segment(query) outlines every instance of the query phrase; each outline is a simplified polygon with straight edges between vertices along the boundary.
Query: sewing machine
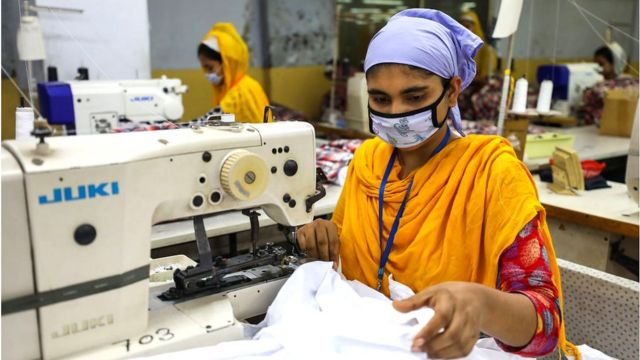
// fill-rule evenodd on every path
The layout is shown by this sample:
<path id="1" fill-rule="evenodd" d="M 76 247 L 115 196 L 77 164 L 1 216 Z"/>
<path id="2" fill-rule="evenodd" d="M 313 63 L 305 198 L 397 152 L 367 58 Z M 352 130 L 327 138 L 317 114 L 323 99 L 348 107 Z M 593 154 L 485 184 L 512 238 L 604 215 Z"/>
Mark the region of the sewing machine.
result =
<path id="1" fill-rule="evenodd" d="M 640 159 L 640 152 L 639 139 L 640 135 L 639 131 L 640 111 L 640 107 L 637 106 L 636 109 L 632 131 L 625 175 L 625 182 L 627 186 L 629 196 L 638 204 L 640 201 L 639 189 L 640 185 L 639 167 Z"/>
<path id="2" fill-rule="evenodd" d="M 122 121 L 141 122 L 151 122 L 168 120 L 173 121 L 181 119 L 184 111 L 182 103 L 182 94 L 187 91 L 187 86 L 182 84 L 180 79 L 169 79 L 164 76 L 159 79 L 140 80 L 104 81 L 88 81 L 52 82 L 38 84 L 38 90 L 41 112 L 51 125 L 63 125 L 68 135 L 83 134 L 108 133 Z"/>
<path id="3" fill-rule="evenodd" d="M 560 111 L 563 116 L 569 116 L 572 111 L 581 104 L 583 91 L 587 88 L 592 86 L 604 79 L 600 72 L 600 66 L 596 63 L 568 63 L 570 64 L 546 65 L 538 66 L 537 77 L 539 84 L 544 80 L 553 80 L 553 92 L 552 97 L 553 101 L 552 110 Z"/>
<path id="4" fill-rule="evenodd" d="M 309 123 L 287 122 L 264 124 L 217 123 L 167 131 L 44 138 L 37 140 L 6 141 L 2 143 L 2 359 L 66 358 L 105 359 L 144 355 L 243 338 L 243 327 L 238 320 L 264 313 L 282 284 L 296 266 L 297 258 L 288 254 L 283 247 L 271 245 L 258 249 L 255 243 L 257 213 L 250 209 L 261 208 L 277 223 L 293 227 L 312 221 L 312 204 L 323 196 L 323 187 L 316 183 L 314 129 Z M 196 266 L 175 270 L 169 283 L 150 287 L 150 238 L 152 224 L 183 218 L 193 218 L 200 260 Z M 201 216 L 242 208 L 252 225 L 253 252 L 228 259 L 213 259 Z"/>

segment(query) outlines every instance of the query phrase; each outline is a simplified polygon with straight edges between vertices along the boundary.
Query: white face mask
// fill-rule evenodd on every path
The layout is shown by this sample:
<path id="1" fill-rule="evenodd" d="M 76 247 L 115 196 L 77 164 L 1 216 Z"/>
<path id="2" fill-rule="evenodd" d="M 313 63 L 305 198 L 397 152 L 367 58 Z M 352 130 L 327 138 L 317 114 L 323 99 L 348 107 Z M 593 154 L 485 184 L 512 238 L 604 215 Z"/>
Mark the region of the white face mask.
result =
<path id="1" fill-rule="evenodd" d="M 448 88 L 448 83 L 446 83 L 442 94 L 434 103 L 425 107 L 409 112 L 397 114 L 390 114 L 382 113 L 372 110 L 369 106 L 369 111 L 370 131 L 378 136 L 384 141 L 398 148 L 406 148 L 414 146 L 425 141 L 436 133 L 442 126 L 445 122 L 448 115 L 448 110 L 444 121 L 438 125 L 437 114 L 437 107 L 444 97 Z"/>
<path id="2" fill-rule="evenodd" d="M 214 85 L 218 85 L 222 82 L 223 78 L 223 76 L 216 73 L 205 73 L 205 76 L 210 83 Z"/>

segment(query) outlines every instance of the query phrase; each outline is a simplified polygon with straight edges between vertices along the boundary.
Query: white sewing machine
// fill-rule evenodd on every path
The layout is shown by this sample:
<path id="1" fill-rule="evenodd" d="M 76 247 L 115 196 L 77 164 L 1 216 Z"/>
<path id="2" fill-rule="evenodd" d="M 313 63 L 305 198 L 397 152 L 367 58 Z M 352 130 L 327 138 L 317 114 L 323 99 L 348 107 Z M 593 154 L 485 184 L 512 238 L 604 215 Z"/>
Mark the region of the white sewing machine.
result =
<path id="1" fill-rule="evenodd" d="M 629 151 L 626 168 L 625 178 L 625 182 L 627 186 L 629 195 L 636 203 L 640 202 L 639 188 L 640 184 L 639 168 L 640 164 L 640 150 L 639 139 L 640 135 L 639 131 L 640 121 L 640 106 L 637 106 L 633 124 Z"/>
<path id="2" fill-rule="evenodd" d="M 182 94 L 187 91 L 187 86 L 182 84 L 180 79 L 169 79 L 164 76 L 160 79 L 140 80 L 105 81 L 88 80 L 84 81 L 38 83 L 38 93 L 41 112 L 51 125 L 63 125 L 69 135 L 80 134 L 107 133 L 117 126 L 120 121 L 145 122 L 151 122 L 167 120 L 173 121 L 180 120 L 183 114 Z"/>
<path id="3" fill-rule="evenodd" d="M 583 63 L 573 63 L 553 65 L 543 65 L 538 67 L 537 74 L 539 84 L 544 80 L 553 80 L 553 92 L 552 99 L 554 100 L 552 108 L 561 112 L 563 116 L 569 116 L 572 111 L 581 104 L 583 91 L 587 88 L 592 86 L 604 79 L 600 72 L 601 70 L 597 63 Z"/>
<path id="4" fill-rule="evenodd" d="M 36 140 L 6 141 L 2 143 L 2 359 L 21 359 L 72 357 L 96 359 L 119 358 L 150 354 L 243 338 L 243 329 L 238 320 L 264 313 L 285 279 L 294 270 L 283 248 L 271 245 L 244 255 L 216 262 L 212 259 L 201 216 L 225 211 L 260 207 L 276 222 L 289 226 L 301 225 L 312 221 L 312 204 L 324 195 L 316 183 L 314 129 L 308 123 L 282 122 L 267 124 L 222 124 L 165 131 L 49 138 L 36 149 Z M 149 288 L 151 226 L 156 223 L 193 216 L 200 257 L 198 267 L 175 272 L 170 285 Z M 253 225 L 258 219 L 254 212 L 246 212 Z"/>

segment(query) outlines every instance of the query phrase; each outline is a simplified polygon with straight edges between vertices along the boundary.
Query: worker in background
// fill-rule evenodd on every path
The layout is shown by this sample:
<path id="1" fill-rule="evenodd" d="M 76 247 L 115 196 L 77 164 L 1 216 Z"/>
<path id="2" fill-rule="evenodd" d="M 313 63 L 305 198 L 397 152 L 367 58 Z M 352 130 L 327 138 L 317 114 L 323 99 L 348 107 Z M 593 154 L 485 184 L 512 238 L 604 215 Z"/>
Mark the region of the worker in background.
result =
<path id="1" fill-rule="evenodd" d="M 428 353 L 429 358 L 459 358 L 468 355 L 481 333 L 494 337 L 504 350 L 526 356 L 535 357 L 552 352 L 557 346 L 567 353 L 577 353 L 577 348 L 566 341 L 563 324 L 560 276 L 543 207 L 539 201 L 533 178 L 506 139 L 496 136 L 463 136 L 456 97 L 474 78 L 476 71 L 474 57 L 482 44 L 482 40 L 444 13 L 429 9 L 408 9 L 397 14 L 371 39 L 365 59 L 370 125 L 377 137 L 364 142 L 355 153 L 331 221 L 317 220 L 299 229 L 297 237 L 300 248 L 312 257 L 340 262 L 345 278 L 359 281 L 389 296 L 389 276 L 416 291 L 415 296 L 394 303 L 395 309 L 404 312 L 426 306 L 434 309 L 435 315 L 413 339 L 412 351 Z M 448 115 L 455 129 L 450 129 Z"/>
<path id="2" fill-rule="evenodd" d="M 483 88 L 488 82 L 491 75 L 497 64 L 497 57 L 494 48 L 485 43 L 483 47 L 479 50 L 474 59 L 476 63 L 476 76 L 469 86 L 461 93 L 458 99 L 458 105 L 460 109 L 462 118 L 466 120 L 478 120 L 483 118 L 482 114 L 478 111 L 474 105 L 473 95 L 480 94 Z M 480 38 L 484 43 L 485 41 L 484 33 L 477 14 L 473 9 L 474 3 L 464 3 L 461 7 L 460 23 Z"/>
<path id="3" fill-rule="evenodd" d="M 474 80 L 477 81 L 484 82 L 497 65 L 497 57 L 494 48 L 487 44 L 478 15 L 472 8 L 469 3 L 465 3 L 466 6 L 461 7 L 460 23 L 480 38 L 486 44 L 479 50 L 474 59 L 476 63 L 476 75 Z"/>
<path id="4" fill-rule="evenodd" d="M 248 47 L 231 23 L 217 23 L 204 37 L 197 50 L 198 58 L 207 79 L 213 87 L 212 111 L 204 115 L 201 119 L 205 119 L 209 115 L 220 111 L 233 114 L 238 122 L 262 123 L 265 108 L 269 103 L 267 96 L 259 83 L 248 75 L 249 55 Z"/>
<path id="5" fill-rule="evenodd" d="M 616 42 L 612 42 L 597 49 L 594 54 L 593 61 L 599 64 L 602 69 L 601 73 L 606 80 L 612 80 L 617 78 L 622 75 L 626 65 L 626 53 L 622 47 Z"/>
<path id="6" fill-rule="evenodd" d="M 583 90 L 582 101 L 577 110 L 578 118 L 581 125 L 599 124 L 604 107 L 604 101 L 607 93 L 614 88 L 632 91 L 637 90 L 639 81 L 638 77 L 623 73 L 626 66 L 626 51 L 616 42 L 610 42 L 596 50 L 593 57 L 593 61 L 599 64 L 601 68 L 601 73 L 605 79 Z"/>

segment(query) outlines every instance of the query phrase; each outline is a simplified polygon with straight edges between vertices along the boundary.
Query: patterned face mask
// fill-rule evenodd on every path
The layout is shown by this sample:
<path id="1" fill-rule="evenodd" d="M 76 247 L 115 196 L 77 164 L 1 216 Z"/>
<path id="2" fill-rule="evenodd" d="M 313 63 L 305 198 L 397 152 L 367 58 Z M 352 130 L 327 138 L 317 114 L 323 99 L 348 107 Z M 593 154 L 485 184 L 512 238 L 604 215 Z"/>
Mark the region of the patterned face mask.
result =
<path id="1" fill-rule="evenodd" d="M 216 73 L 206 73 L 205 76 L 212 85 L 218 85 L 222 82 L 223 76 Z"/>
<path id="2" fill-rule="evenodd" d="M 384 141 L 398 148 L 408 148 L 424 142 L 438 131 L 446 121 L 448 115 L 448 111 L 442 123 L 438 124 L 437 107 L 443 99 L 449 87 L 449 82 L 446 82 L 442 93 L 438 99 L 433 103 L 422 108 L 408 112 L 396 114 L 390 114 L 378 112 L 374 110 L 369 106 L 369 121 L 370 131 L 378 136 Z"/>

